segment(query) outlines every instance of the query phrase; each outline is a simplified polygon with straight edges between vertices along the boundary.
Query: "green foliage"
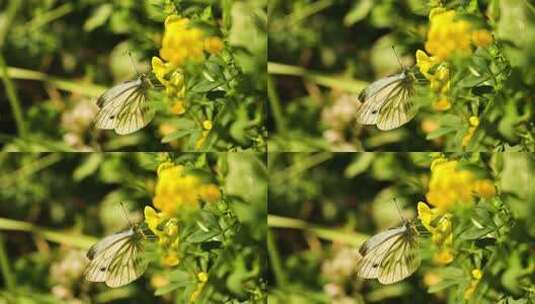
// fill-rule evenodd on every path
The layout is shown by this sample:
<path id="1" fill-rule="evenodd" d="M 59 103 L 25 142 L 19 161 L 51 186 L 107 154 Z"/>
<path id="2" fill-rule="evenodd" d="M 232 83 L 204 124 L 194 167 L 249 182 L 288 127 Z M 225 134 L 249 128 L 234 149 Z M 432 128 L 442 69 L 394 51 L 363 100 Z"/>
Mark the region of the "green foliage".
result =
<path id="1" fill-rule="evenodd" d="M 133 301 L 156 303 L 189 303 L 191 295 L 199 287 L 198 272 L 206 272 L 208 280 L 201 288 L 196 303 L 226 302 L 230 303 L 261 302 L 266 300 L 265 264 L 266 206 L 266 186 L 265 161 L 260 154 L 250 153 L 207 153 L 175 154 L 157 153 L 49 154 L 1 153 L 0 158 L 0 185 L 7 190 L 0 193 L 0 267 L 2 278 L 0 292 L 0 303 L 59 303 L 77 301 L 96 303 L 129 303 Z M 146 255 L 152 262 L 144 275 L 139 279 L 121 288 L 111 289 L 100 283 L 92 283 L 85 280 L 82 274 L 87 262 L 85 256 L 87 249 L 103 237 L 127 227 L 128 223 L 119 202 L 124 202 L 128 210 L 128 218 L 134 223 L 143 221 L 143 207 L 150 206 L 157 178 L 156 171 L 160 164 L 168 161 L 185 166 L 188 173 L 218 185 L 223 196 L 221 200 L 211 203 L 202 203 L 201 208 L 179 218 L 180 248 L 180 264 L 172 267 L 162 264 L 163 253 L 158 249 L 158 243 L 149 243 Z M 249 176 L 244 185 L 243 175 Z"/>
<path id="2" fill-rule="evenodd" d="M 485 199 L 476 198 L 473 204 L 456 203 L 452 210 L 453 244 L 454 260 L 446 265 L 437 264 L 433 257 L 436 250 L 431 240 L 431 233 L 421 226 L 420 249 L 422 264 L 415 274 L 396 284 L 382 285 L 375 281 L 355 278 L 356 249 L 371 235 L 400 224 L 400 216 L 391 200 L 396 197 L 403 216 L 410 219 L 417 218 L 417 201 L 426 201 L 432 159 L 438 156 L 434 153 L 317 153 L 271 153 L 268 161 L 270 178 L 268 214 L 268 252 L 270 260 L 270 302 L 281 303 L 506 303 L 513 301 L 528 303 L 533 299 L 535 261 L 530 251 L 535 238 L 535 225 L 533 221 L 535 198 L 531 185 L 535 175 L 535 161 L 529 153 L 462 153 L 445 155 L 449 159 L 457 159 L 462 170 L 468 170 L 479 179 L 492 179 L 499 195 Z M 483 276 L 476 283 L 472 273 L 474 269 L 479 269 Z M 469 298 L 464 296 L 471 286 L 475 286 Z"/>
<path id="3" fill-rule="evenodd" d="M 1 106 L 3 120 L 0 140 L 7 151 L 116 151 L 120 150 L 155 151 L 181 150 L 192 151 L 265 150 L 264 108 L 266 69 L 266 30 L 265 1 L 197 1 L 193 2 L 164 0 L 122 1 L 113 2 L 102 0 L 54 1 L 31 0 L 3 2 L 0 6 L 2 20 L 0 40 L 5 65 L 0 63 L 0 74 L 6 83 L 7 95 L 0 94 Z M 166 100 L 161 86 L 155 87 L 150 94 L 150 106 L 157 110 L 156 118 L 145 128 L 130 135 L 119 136 L 112 131 L 100 131 L 92 125 L 97 111 L 96 99 L 107 89 L 123 81 L 133 79 L 137 71 L 150 72 L 151 58 L 158 55 L 164 30 L 164 19 L 173 13 L 188 18 L 206 34 L 220 37 L 226 46 L 219 54 L 207 56 L 207 61 L 201 65 L 192 65 L 188 72 L 186 97 L 189 106 L 181 117 L 171 113 L 172 103 Z M 213 126 L 203 144 L 197 144 L 204 131 L 201 123 L 209 119 Z M 135 66 L 131 62 L 127 53 L 131 53 Z"/>
<path id="4" fill-rule="evenodd" d="M 272 83 L 268 88 L 271 118 L 268 123 L 271 151 L 370 151 L 374 150 L 387 151 L 535 151 L 534 132 L 533 73 L 535 61 L 531 47 L 535 34 L 535 6 L 531 2 L 522 0 L 506 1 L 493 0 L 477 1 L 316 1 L 301 0 L 297 1 L 269 1 L 270 14 L 268 71 Z M 369 83 L 400 70 L 400 65 L 391 49 L 393 45 L 399 55 L 402 64 L 409 67 L 416 63 L 415 52 L 425 49 L 430 22 L 428 16 L 431 9 L 440 6 L 456 11 L 459 19 L 468 20 L 475 28 L 488 30 L 495 40 L 489 48 L 472 47 L 473 54 L 464 57 L 452 56 L 449 61 L 450 79 L 448 98 L 452 108 L 440 112 L 432 105 L 439 97 L 429 89 L 429 83 L 421 83 L 413 100 L 420 110 L 411 122 L 395 130 L 384 132 L 372 126 L 361 126 L 356 123 L 357 96 Z M 473 116 L 478 117 L 481 124 L 472 130 L 468 119 Z"/>

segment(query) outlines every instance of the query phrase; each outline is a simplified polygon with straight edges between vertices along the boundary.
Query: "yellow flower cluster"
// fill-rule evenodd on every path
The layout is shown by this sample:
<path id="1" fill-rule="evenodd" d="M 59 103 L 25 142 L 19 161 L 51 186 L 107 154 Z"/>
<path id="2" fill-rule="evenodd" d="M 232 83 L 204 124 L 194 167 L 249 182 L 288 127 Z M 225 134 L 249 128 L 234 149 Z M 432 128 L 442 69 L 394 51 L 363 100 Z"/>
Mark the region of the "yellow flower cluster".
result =
<path id="1" fill-rule="evenodd" d="M 221 194 L 217 186 L 213 184 L 204 184 L 197 176 L 186 174 L 183 166 L 166 163 L 161 165 L 158 171 L 158 180 L 153 201 L 154 206 L 165 214 L 171 216 L 175 215 L 182 210 L 192 208 L 197 208 L 201 200 L 212 202 L 220 199 Z"/>
<path id="2" fill-rule="evenodd" d="M 218 54 L 224 47 L 223 41 L 218 37 L 205 37 L 203 30 L 191 26 L 189 18 L 183 18 L 176 15 L 169 15 L 165 21 L 165 28 L 160 51 L 160 57 L 153 57 L 151 61 L 153 72 L 157 78 L 166 88 L 166 94 L 169 98 L 171 102 L 171 112 L 177 115 L 183 114 L 187 107 L 184 98 L 185 94 L 184 75 L 182 68 L 186 62 L 202 62 L 205 58 L 205 52 L 212 54 Z"/>
<path id="3" fill-rule="evenodd" d="M 433 56 L 428 56 L 425 52 L 421 50 L 417 50 L 416 55 L 416 64 L 419 68 L 424 77 L 430 81 L 430 85 L 431 89 L 439 94 L 440 98 L 434 102 L 434 108 L 439 111 L 443 111 L 447 110 L 451 107 L 451 103 L 446 96 L 450 88 L 449 71 L 446 63 L 442 63 L 437 57 Z M 439 65 L 434 74 L 430 73 L 431 68 L 435 66 L 435 65 Z"/>
<path id="4" fill-rule="evenodd" d="M 442 213 L 442 211 L 437 208 L 430 209 L 428 205 L 423 202 L 419 202 L 417 206 L 418 215 L 423 225 L 431 234 L 433 243 L 437 246 L 438 250 L 434 256 L 434 261 L 438 264 L 444 265 L 452 262 L 454 258 L 453 251 L 453 239 L 451 217 L 451 213 Z"/>
<path id="5" fill-rule="evenodd" d="M 483 275 L 482 271 L 477 268 L 472 270 L 471 274 L 472 278 L 470 284 L 467 288 L 464 293 L 464 298 L 465 300 L 469 300 L 472 296 L 475 291 L 476 288 Z"/>
<path id="6" fill-rule="evenodd" d="M 444 8 L 440 7 L 432 9 L 429 15 L 430 25 L 425 46 L 426 51 L 435 56 L 437 56 L 440 61 L 444 61 L 452 54 L 456 52 L 464 54 L 469 54 L 471 51 L 471 35 L 472 27 L 470 23 L 464 20 L 458 20 L 455 10 L 447 10 Z"/>
<path id="7" fill-rule="evenodd" d="M 462 146 L 465 147 L 469 144 L 480 122 L 478 117 L 476 116 L 471 116 L 469 119 L 469 126 L 470 124 L 467 134 L 463 137 L 462 142 Z"/>
<path id="8" fill-rule="evenodd" d="M 208 281 L 208 274 L 205 272 L 201 272 L 197 274 L 197 278 L 198 282 L 196 289 L 193 292 L 190 297 L 190 303 L 194 302 L 197 300 L 205 286 L 207 281 Z"/>
<path id="9" fill-rule="evenodd" d="M 179 264 L 180 260 L 178 253 L 179 247 L 179 229 L 177 220 L 175 218 L 171 218 L 163 212 L 158 212 L 150 206 L 146 206 L 144 210 L 145 222 L 153 233 L 157 236 L 160 247 L 164 253 L 162 260 L 162 264 L 166 266 L 175 266 Z"/>
<path id="10" fill-rule="evenodd" d="M 211 120 L 204 120 L 202 124 L 203 128 L 202 134 L 201 135 L 197 141 L 195 147 L 196 145 L 196 149 L 200 149 L 206 140 L 209 134 L 211 129 L 212 129 L 213 125 Z"/>
<path id="11" fill-rule="evenodd" d="M 160 52 L 160 57 L 169 63 L 175 68 L 182 67 L 187 61 L 198 62 L 203 61 L 205 57 L 205 51 L 211 54 L 218 54 L 224 47 L 222 40 L 218 37 L 205 37 L 204 33 L 201 29 L 190 26 L 190 20 L 187 18 L 183 18 L 177 15 L 169 15 L 165 21 L 165 29 Z"/>
<path id="12" fill-rule="evenodd" d="M 494 186 L 490 180 L 477 180 L 473 174 L 467 170 L 458 170 L 458 161 L 439 158 L 434 160 L 431 166 L 431 177 L 426 195 L 427 201 L 432 205 L 438 208 L 443 212 L 450 210 L 456 204 L 469 204 L 473 202 L 473 193 L 484 198 L 489 198 L 495 195 L 496 191 Z"/>
<path id="13" fill-rule="evenodd" d="M 472 24 L 465 20 L 459 19 L 455 11 L 441 7 L 432 9 L 429 15 L 430 25 L 425 46 L 427 53 L 421 50 L 416 51 L 416 59 L 417 65 L 422 73 L 430 82 L 431 89 L 438 93 L 439 97 L 434 103 L 434 108 L 438 111 L 444 111 L 451 108 L 451 101 L 447 98 L 447 94 L 450 88 L 449 71 L 446 61 L 452 54 L 468 55 L 472 53 L 472 45 L 480 47 L 487 47 L 493 43 L 493 38 L 490 32 L 484 29 L 474 30 Z M 430 73 L 431 67 L 438 66 L 434 73 Z"/>
<path id="14" fill-rule="evenodd" d="M 165 86 L 167 96 L 171 104 L 171 113 L 178 115 L 185 113 L 186 108 L 184 100 L 185 92 L 185 88 L 184 75 L 180 69 L 176 69 L 170 62 L 165 63 L 159 57 L 152 57 L 152 68 L 154 74 L 161 84 Z"/>

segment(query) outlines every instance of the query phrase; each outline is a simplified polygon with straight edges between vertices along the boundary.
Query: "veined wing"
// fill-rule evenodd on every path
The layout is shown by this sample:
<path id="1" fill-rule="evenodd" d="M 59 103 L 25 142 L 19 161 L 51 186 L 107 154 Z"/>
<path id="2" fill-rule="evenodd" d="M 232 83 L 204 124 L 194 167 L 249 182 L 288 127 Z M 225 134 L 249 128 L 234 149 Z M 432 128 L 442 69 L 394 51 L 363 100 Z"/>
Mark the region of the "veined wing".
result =
<path id="1" fill-rule="evenodd" d="M 91 260 L 84 273 L 85 278 L 89 281 L 98 282 L 105 282 L 110 287 L 118 287 L 126 284 L 136 279 L 143 274 L 147 267 L 147 263 L 143 261 L 142 253 L 143 249 L 141 240 L 135 234 L 133 228 L 125 231 L 114 234 L 105 238 L 89 249 L 87 257 Z"/>
<path id="2" fill-rule="evenodd" d="M 119 232 L 106 237 L 91 247 L 87 253 L 87 257 L 90 261 L 85 270 L 84 273 L 85 278 L 89 281 L 98 282 L 102 282 L 106 280 L 107 276 L 108 267 L 116 253 L 119 249 L 128 244 L 129 239 L 131 238 L 134 232 L 131 228 L 122 232 Z"/>
<path id="3" fill-rule="evenodd" d="M 101 108 L 95 119 L 95 124 L 98 128 L 105 129 L 115 129 L 116 133 L 121 134 L 127 134 L 132 133 L 144 127 L 151 121 L 154 116 L 154 111 L 148 107 L 144 79 L 140 77 L 138 79 L 126 82 L 113 87 L 102 95 L 96 103 Z"/>
<path id="4" fill-rule="evenodd" d="M 374 82 L 360 94 L 359 99 L 361 103 L 356 114 L 357 122 L 364 125 L 377 124 L 379 115 L 381 110 L 389 98 L 395 94 L 402 87 L 403 81 L 407 76 L 404 72 L 400 74 L 386 77 Z"/>
<path id="5" fill-rule="evenodd" d="M 417 252 L 418 243 L 412 232 L 408 232 L 401 235 L 402 241 L 395 243 L 387 253 L 383 259 L 380 266 L 378 277 L 379 282 L 383 284 L 389 284 L 397 282 L 409 276 L 416 271 L 420 264 L 420 258 Z"/>
<path id="6" fill-rule="evenodd" d="M 125 285 L 133 281 L 142 275 L 147 268 L 148 264 L 143 257 L 143 246 L 141 240 L 137 239 L 131 239 L 129 243 L 120 250 L 111 261 L 108 268 L 108 275 L 106 281 L 106 285 L 110 287 L 117 287 Z"/>
<path id="7" fill-rule="evenodd" d="M 369 239 L 359 248 L 359 252 L 362 256 L 362 259 L 358 262 L 357 269 L 357 276 L 362 278 L 369 279 L 378 278 L 382 261 L 391 249 L 403 240 L 403 235 L 406 231 L 407 227 L 404 226 L 388 230 L 375 235 Z"/>
<path id="8" fill-rule="evenodd" d="M 379 117 L 377 123 L 377 127 L 381 130 L 389 130 L 394 129 L 406 123 L 412 119 L 416 113 L 414 110 L 414 106 L 411 98 L 413 94 L 413 89 L 410 84 L 402 82 L 400 85 L 394 89 L 383 105 L 379 112 Z"/>

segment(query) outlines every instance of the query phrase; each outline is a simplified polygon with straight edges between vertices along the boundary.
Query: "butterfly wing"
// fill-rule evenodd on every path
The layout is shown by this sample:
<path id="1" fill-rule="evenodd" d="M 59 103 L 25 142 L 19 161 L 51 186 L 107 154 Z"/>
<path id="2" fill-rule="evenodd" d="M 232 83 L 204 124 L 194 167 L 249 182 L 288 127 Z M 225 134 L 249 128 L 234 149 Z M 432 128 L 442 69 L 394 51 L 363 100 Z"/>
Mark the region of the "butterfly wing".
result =
<path id="1" fill-rule="evenodd" d="M 357 276 L 366 279 L 373 279 L 378 278 L 382 261 L 391 249 L 392 247 L 397 245 L 402 239 L 402 236 L 405 231 L 405 227 L 399 227 L 382 232 L 370 238 L 359 248 L 359 252 L 362 256 L 362 257 L 357 266 Z"/>
<path id="2" fill-rule="evenodd" d="M 143 274 L 147 268 L 148 265 L 143 257 L 143 246 L 141 241 L 132 240 L 119 251 L 116 255 L 115 258 L 110 261 L 108 276 L 106 280 L 106 285 L 110 287 L 117 287 L 125 285 L 135 280 Z"/>
<path id="3" fill-rule="evenodd" d="M 383 78 L 372 83 L 358 98 L 362 103 L 357 110 L 357 122 L 364 125 L 371 125 L 376 124 L 380 130 L 388 130 L 396 128 L 407 122 L 414 116 L 412 102 L 409 100 L 412 95 L 412 82 L 406 72 Z"/>
<path id="4" fill-rule="evenodd" d="M 379 112 L 391 94 L 393 90 L 399 86 L 401 78 L 405 76 L 402 73 L 397 75 L 389 76 L 378 80 L 374 82 L 361 93 L 358 98 L 361 103 L 357 111 L 357 122 L 365 125 L 376 124 L 379 116 Z"/>
<path id="5" fill-rule="evenodd" d="M 102 95 L 96 103 L 101 108 L 95 119 L 95 124 L 98 128 L 105 129 L 115 129 L 116 133 L 122 135 L 132 133 L 144 127 L 151 121 L 154 116 L 154 111 L 148 107 L 145 89 L 146 84 L 144 78 L 139 78 L 135 80 L 128 81 L 113 87 Z"/>
<path id="6" fill-rule="evenodd" d="M 417 252 L 417 241 L 413 234 L 409 231 L 401 236 L 401 241 L 393 244 L 393 245 L 384 257 L 381 263 L 378 275 L 379 282 L 383 284 L 389 284 L 397 282 L 409 276 L 416 271 L 420 264 L 420 258 Z"/>
<path id="7" fill-rule="evenodd" d="M 406 123 L 412 119 L 416 113 L 411 98 L 413 94 L 413 90 L 410 80 L 403 80 L 400 85 L 393 90 L 391 95 L 385 102 L 379 113 L 377 124 L 378 129 L 383 130 L 389 130 L 394 129 Z"/>
<path id="8" fill-rule="evenodd" d="M 91 259 L 83 274 L 88 281 L 99 282 L 105 282 L 108 287 L 118 287 L 127 284 L 141 276 L 146 269 L 148 264 L 142 258 L 143 247 L 142 242 L 132 228 L 106 237 L 88 250 L 87 258 Z"/>

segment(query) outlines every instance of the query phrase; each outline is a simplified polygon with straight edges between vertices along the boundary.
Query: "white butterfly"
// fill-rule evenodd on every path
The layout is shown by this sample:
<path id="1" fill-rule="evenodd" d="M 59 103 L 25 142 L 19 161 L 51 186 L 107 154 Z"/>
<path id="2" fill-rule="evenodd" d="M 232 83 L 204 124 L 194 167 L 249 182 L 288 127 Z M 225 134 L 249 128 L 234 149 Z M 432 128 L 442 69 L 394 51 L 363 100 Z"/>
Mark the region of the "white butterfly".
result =
<path id="1" fill-rule="evenodd" d="M 402 73 L 380 79 L 374 82 L 361 93 L 358 98 L 359 104 L 356 115 L 357 122 L 364 125 L 377 125 L 378 129 L 383 130 L 389 130 L 394 129 L 406 123 L 412 119 L 416 113 L 411 97 L 414 95 L 414 86 L 415 76 L 408 71 L 404 69 Z"/>
<path id="2" fill-rule="evenodd" d="M 147 268 L 148 264 L 143 256 L 143 242 L 147 237 L 139 223 L 126 230 L 111 235 L 106 237 L 91 247 L 87 253 L 87 257 L 90 261 L 84 272 L 84 276 L 88 281 L 97 282 L 105 282 L 108 287 L 119 287 L 127 284 L 135 280 L 143 274 Z"/>
<path id="3" fill-rule="evenodd" d="M 409 276 L 416 271 L 420 264 L 420 258 L 417 252 L 418 246 L 418 242 L 417 237 L 418 233 L 414 225 L 405 220 L 401 227 L 393 228 L 375 235 L 370 238 L 359 248 L 359 252 L 362 256 L 361 260 L 357 263 L 357 276 L 366 279 L 373 279 L 377 278 L 380 283 L 385 284 L 389 284 L 397 282 Z"/>
<path id="4" fill-rule="evenodd" d="M 150 108 L 147 102 L 147 90 L 151 85 L 146 75 L 140 74 L 136 80 L 128 81 L 113 87 L 101 95 L 96 102 L 100 109 L 95 119 L 95 126 L 101 129 L 114 129 L 116 133 L 122 135 L 132 133 L 146 126 L 154 118 L 154 110 Z"/>

